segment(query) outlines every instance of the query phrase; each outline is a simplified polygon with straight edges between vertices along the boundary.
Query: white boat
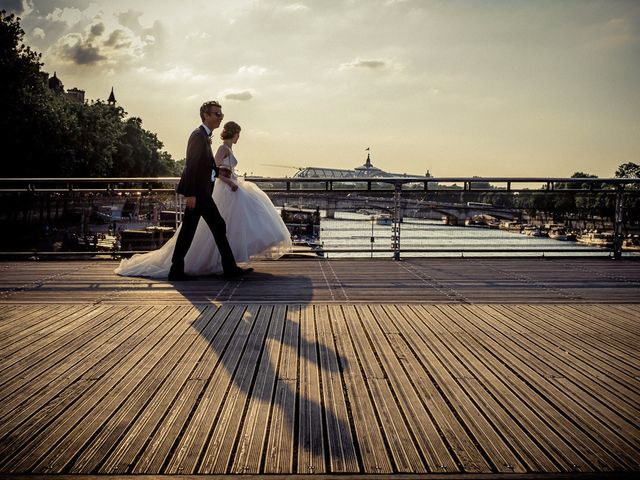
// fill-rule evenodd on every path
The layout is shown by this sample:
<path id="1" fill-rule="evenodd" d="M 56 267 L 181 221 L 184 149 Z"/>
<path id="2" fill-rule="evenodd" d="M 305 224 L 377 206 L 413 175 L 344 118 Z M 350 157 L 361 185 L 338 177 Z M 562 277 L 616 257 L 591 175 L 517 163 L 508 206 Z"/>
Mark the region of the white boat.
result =
<path id="1" fill-rule="evenodd" d="M 523 227 L 522 223 L 515 221 L 502 221 L 499 226 L 500 229 L 512 232 L 521 232 L 521 231 Z"/>
<path id="2" fill-rule="evenodd" d="M 540 237 L 545 236 L 544 232 L 542 230 L 539 226 L 531 224 L 526 224 L 523 228 L 521 233 L 529 236 Z"/>
<path id="3" fill-rule="evenodd" d="M 582 234 L 577 237 L 577 241 L 584 244 L 591 246 L 596 246 L 610 248 L 613 244 L 613 234 L 608 232 L 599 232 L 590 232 Z"/>
<path id="4" fill-rule="evenodd" d="M 632 235 L 630 235 L 623 240 L 623 244 L 622 246 L 623 250 L 632 251 L 640 251 L 640 236 L 636 235 L 630 236 Z"/>
<path id="5" fill-rule="evenodd" d="M 565 229 L 560 227 L 554 227 L 550 229 L 548 234 L 549 238 L 556 240 L 564 241 L 569 240 L 569 237 Z"/>
<path id="6" fill-rule="evenodd" d="M 384 226 L 393 224 L 393 220 L 390 214 L 379 214 L 374 217 L 376 225 L 382 225 Z"/>

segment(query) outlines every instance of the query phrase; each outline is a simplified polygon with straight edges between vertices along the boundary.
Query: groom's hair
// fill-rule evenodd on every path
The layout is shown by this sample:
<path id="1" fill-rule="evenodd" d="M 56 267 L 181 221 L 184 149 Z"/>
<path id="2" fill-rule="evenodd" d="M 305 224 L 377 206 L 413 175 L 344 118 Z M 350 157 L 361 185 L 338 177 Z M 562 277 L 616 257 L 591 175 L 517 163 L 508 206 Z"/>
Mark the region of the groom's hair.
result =
<path id="1" fill-rule="evenodd" d="M 200 108 L 200 116 L 202 121 L 204 121 L 204 115 L 206 112 L 207 114 L 210 107 L 215 107 L 222 108 L 220 104 L 217 101 L 213 100 L 212 101 L 208 101 L 202 104 Z"/>

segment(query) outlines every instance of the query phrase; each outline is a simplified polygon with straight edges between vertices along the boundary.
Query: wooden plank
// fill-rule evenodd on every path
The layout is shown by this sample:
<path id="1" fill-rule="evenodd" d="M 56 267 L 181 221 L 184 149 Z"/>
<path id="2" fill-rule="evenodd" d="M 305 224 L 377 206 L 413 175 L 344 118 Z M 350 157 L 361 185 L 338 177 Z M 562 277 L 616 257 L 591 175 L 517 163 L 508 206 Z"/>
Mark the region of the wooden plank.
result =
<path id="1" fill-rule="evenodd" d="M 94 407 L 84 413 L 82 409 L 69 416 L 69 420 L 76 418 L 82 411 L 81 421 L 74 424 L 69 421 L 64 422 L 67 432 L 56 444 L 55 448 L 36 462 L 33 471 L 42 473 L 69 470 L 74 471 L 73 460 L 82 455 L 90 441 L 93 447 L 89 449 L 88 455 L 93 455 L 95 448 L 101 451 L 112 446 L 107 442 L 113 436 L 118 436 L 120 421 L 115 424 L 106 424 L 120 408 L 124 408 L 124 416 L 126 417 L 128 406 L 135 410 L 138 405 L 136 398 L 148 393 L 147 387 L 152 391 L 156 390 L 157 384 L 163 381 L 167 370 L 167 364 L 172 365 L 182 352 L 181 348 L 176 348 L 176 342 L 188 328 L 194 316 L 189 314 L 194 311 L 189 307 L 179 307 L 174 316 L 179 320 L 169 334 L 161 336 L 151 350 L 133 366 L 128 362 L 124 364 L 127 371 L 103 396 L 94 398 Z M 134 394 L 134 398 L 129 405 L 126 403 Z M 102 440 L 99 436 L 104 433 Z"/>
<path id="2" fill-rule="evenodd" d="M 237 368 L 233 374 L 233 381 L 222 404 L 221 409 L 199 467 L 198 472 L 205 474 L 227 472 L 232 462 L 242 424 L 246 419 L 246 412 L 250 398 L 252 398 L 254 382 L 256 378 L 256 367 L 265 345 L 265 337 L 268 333 L 273 310 L 272 306 L 262 306 L 256 318 L 246 346 Z M 275 376 L 271 362 L 271 358 L 265 358 L 265 368 L 271 371 L 263 370 L 263 374 L 272 383 L 267 382 L 260 385 L 265 387 L 262 392 L 255 391 L 260 401 L 271 402 L 271 393 Z M 282 322 L 276 322 L 275 330 L 269 333 L 276 337 L 282 334 Z M 266 396 L 260 398 L 261 393 Z"/>
<path id="3" fill-rule="evenodd" d="M 612 315 L 612 311 L 603 309 L 597 305 L 590 304 L 582 306 L 578 305 L 574 306 L 560 306 L 563 310 L 572 312 L 576 320 L 582 321 L 589 329 L 603 333 L 617 343 L 625 345 L 632 348 L 631 354 L 635 359 L 640 359 L 640 353 L 635 347 L 638 345 L 633 340 L 638 337 L 637 330 L 637 318 L 633 321 L 623 322 L 620 316 Z"/>
<path id="4" fill-rule="evenodd" d="M 269 423 L 269 416 L 272 409 L 280 407 L 273 405 L 274 394 L 280 354 L 282 346 L 282 338 L 284 331 L 286 310 L 284 306 L 274 306 L 268 332 L 258 366 L 255 382 L 249 393 L 249 403 L 245 419 L 242 426 L 231 471 L 237 473 L 260 473 Z"/>
<path id="5" fill-rule="evenodd" d="M 149 322 L 161 312 L 161 307 L 135 307 L 128 309 L 124 317 L 128 323 L 123 329 L 111 337 L 103 337 L 98 346 L 94 345 L 87 355 L 74 357 L 73 361 L 63 363 L 55 368 L 57 375 L 53 375 L 48 383 L 39 389 L 31 384 L 21 390 L 14 392 L 13 396 L 5 398 L 0 405 L 2 421 L 0 425 L 0 439 L 10 434 L 12 442 L 5 442 L 10 449 L 42 428 L 41 422 L 33 422 L 29 424 L 28 420 L 39 415 L 44 419 L 55 418 L 73 399 L 75 395 L 80 395 L 93 384 L 93 379 L 98 378 L 106 372 L 125 355 L 127 346 L 132 344 L 131 339 L 149 327 Z"/>
<path id="6" fill-rule="evenodd" d="M 136 388 L 129 392 L 122 402 L 114 409 L 111 414 L 102 424 L 97 434 L 92 437 L 90 443 L 81 449 L 77 449 L 78 453 L 64 463 L 69 463 L 68 472 L 73 473 L 82 473 L 87 474 L 95 471 L 100 467 L 115 445 L 122 441 L 132 425 L 140 426 L 144 422 L 139 418 L 153 397 L 163 394 L 162 389 L 167 390 L 167 385 L 182 377 L 176 374 L 176 370 L 182 370 L 185 375 L 192 370 L 193 366 L 199 355 L 195 356 L 193 352 L 197 350 L 196 336 L 191 329 L 185 329 L 181 336 L 177 331 L 167 338 L 168 342 L 174 342 L 167 351 L 159 360 Z M 185 315 L 182 322 L 197 329 L 206 329 L 214 315 L 215 310 L 208 307 L 192 307 Z"/>
<path id="7" fill-rule="evenodd" d="M 180 442 L 184 435 L 189 435 L 188 427 L 194 429 L 201 426 L 204 421 L 214 417 L 216 412 L 207 412 L 206 407 L 211 405 L 211 383 L 214 382 L 214 388 L 221 388 L 218 379 L 226 374 L 225 369 L 221 366 L 221 362 L 229 362 L 232 355 L 238 353 L 234 349 L 242 349 L 243 343 L 239 342 L 249 322 L 240 325 L 246 310 L 246 306 L 233 306 L 227 317 L 219 317 L 223 322 L 218 333 L 213 336 L 209 332 L 203 331 L 201 336 L 207 347 L 200 360 L 173 402 L 150 440 L 145 445 L 130 470 L 134 474 L 152 473 L 159 474 L 166 462 L 174 456 L 174 452 L 196 451 L 198 437 L 192 435 L 187 442 Z M 105 463 L 102 470 L 114 470 L 115 459 Z M 208 402 L 204 407 L 200 407 L 200 401 Z M 207 431 L 203 428 L 202 435 L 206 435 Z M 229 344 L 233 338 L 235 343 Z"/>
<path id="8" fill-rule="evenodd" d="M 292 303 L 327 302 L 418 303 L 422 302 L 453 303 L 471 302 L 476 303 L 637 303 L 640 287 L 634 262 L 619 262 L 613 267 L 603 262 L 592 262 L 586 259 L 567 261 L 559 259 L 512 259 L 431 258 L 427 260 L 412 259 L 399 263 L 384 259 L 330 259 L 307 261 L 283 259 L 277 262 L 255 262 L 256 272 L 242 281 L 228 283 L 214 276 L 180 287 L 181 293 L 165 280 L 117 277 L 112 271 L 117 262 L 48 262 L 44 264 L 24 264 L 6 271 L 4 286 L 12 291 L 0 296 L 0 304 L 33 303 L 46 303 L 53 300 L 59 303 L 164 303 L 189 304 L 193 302 L 230 301 L 241 303 Z"/>
<path id="9" fill-rule="evenodd" d="M 325 453 L 323 441 L 325 430 L 321 407 L 320 376 L 319 367 L 320 363 L 317 350 L 317 342 L 313 306 L 302 306 L 300 321 L 300 374 L 299 425 L 297 449 L 297 474 L 321 474 L 326 472 L 325 465 Z"/>
<path id="10" fill-rule="evenodd" d="M 132 350 L 127 351 L 126 361 L 120 361 L 120 356 L 116 365 L 100 365 L 92 372 L 92 376 L 85 376 L 84 381 L 76 382 L 60 396 L 52 406 L 41 410 L 27 420 L 26 425 L 22 426 L 21 431 L 26 432 L 30 430 L 24 427 L 32 425 L 34 429 L 41 428 L 43 432 L 34 437 L 28 437 L 24 444 L 10 446 L 15 451 L 10 454 L 0 453 L 0 458 L 6 458 L 12 471 L 22 472 L 28 469 L 35 472 L 35 466 L 40 466 L 40 460 L 50 451 L 52 446 L 66 438 L 69 430 L 87 416 L 92 409 L 119 384 L 130 369 L 137 366 L 138 362 L 148 363 L 148 354 L 162 338 L 163 334 L 179 323 L 180 315 L 172 315 L 176 312 L 184 311 L 184 307 L 170 308 L 164 307 L 156 316 L 154 320 L 160 323 L 154 332 L 157 336 L 154 340 L 143 343 L 138 342 Z M 99 376 L 102 367 L 111 373 L 107 376 Z M 64 411 L 64 416 L 58 417 L 51 414 Z M 42 470 L 46 470 L 47 465 L 44 463 Z"/>
<path id="11" fill-rule="evenodd" d="M 52 305 L 43 311 L 39 311 L 35 317 L 32 325 L 12 331 L 4 340 L 0 342 L 0 348 L 6 356 L 18 350 L 26 345 L 30 345 L 36 341 L 44 341 L 48 340 L 47 335 L 56 334 L 58 327 L 64 327 L 66 324 L 67 316 L 69 311 L 61 305 Z M 84 312 L 96 308 L 92 305 L 83 305 Z M 73 314 L 83 310 L 76 309 L 72 309 Z"/>
<path id="12" fill-rule="evenodd" d="M 365 373 L 372 371 L 373 375 L 365 377 L 373 402 L 389 448 L 392 454 L 395 469 L 399 472 L 408 473 L 424 473 L 427 469 L 417 450 L 415 442 L 403 416 L 395 401 L 389 384 L 377 358 L 374 354 L 368 339 L 366 331 L 360 321 L 354 321 L 347 324 L 356 345 L 356 352 Z M 367 313 L 366 307 L 357 306 L 356 311 L 360 319 Z"/>
<path id="13" fill-rule="evenodd" d="M 563 315 L 559 318 L 550 311 L 540 311 L 528 305 L 521 305 L 515 310 L 506 306 L 497 308 L 522 325 L 531 329 L 543 338 L 548 337 L 555 341 L 560 352 L 580 360 L 584 363 L 593 366 L 603 373 L 637 393 L 640 389 L 640 381 L 637 377 L 640 373 L 640 368 L 635 367 L 630 362 L 618 358 L 609 351 L 602 349 L 600 344 L 594 341 L 590 341 L 583 336 L 578 336 L 574 330 L 563 325 Z M 526 321 L 521 318 L 524 311 L 526 315 Z"/>
<path id="14" fill-rule="evenodd" d="M 359 452 L 364 473 L 373 474 L 385 474 L 393 471 L 390 455 L 378 421 L 372 399 L 368 391 L 362 367 L 356 353 L 356 347 L 347 325 L 359 322 L 355 308 L 350 306 L 332 308 L 337 309 L 342 309 L 342 315 L 337 314 L 332 316 L 332 320 L 335 336 L 337 352 L 342 360 L 344 380 L 350 404 L 353 424 L 356 432 L 356 445 Z"/>
<path id="15" fill-rule="evenodd" d="M 298 400 L 297 393 L 299 389 L 299 352 L 300 320 L 301 305 L 291 305 L 287 307 L 282 348 L 275 389 L 274 399 L 269 428 L 264 465 L 264 474 L 290 474 L 294 472 L 294 451 L 295 433 L 297 426 Z"/>
<path id="16" fill-rule="evenodd" d="M 537 452 L 531 441 L 520 437 L 520 428 L 490 396 L 486 394 L 479 380 L 474 374 L 476 361 L 471 357 L 460 358 L 451 352 L 448 346 L 457 335 L 453 332 L 437 329 L 439 310 L 434 306 L 427 308 L 407 306 L 397 318 L 397 323 L 405 339 L 419 358 L 421 364 L 444 397 L 455 415 L 463 425 L 483 454 L 485 461 L 490 462 L 491 469 L 502 473 L 524 471 L 524 466 L 519 458 L 528 458 L 533 465 L 531 452 Z M 516 455 L 512 449 L 512 444 L 521 446 L 521 456 Z"/>
<path id="17" fill-rule="evenodd" d="M 464 327 L 465 331 L 461 333 L 469 343 L 477 339 L 483 342 L 484 348 L 493 350 L 494 356 L 499 356 L 504 371 L 506 364 L 512 372 L 524 380 L 535 389 L 525 393 L 537 407 L 540 414 L 551 414 L 553 418 L 550 423 L 554 425 L 576 445 L 589 452 L 589 461 L 595 466 L 604 470 L 625 468 L 626 462 L 630 461 L 628 452 L 620 448 L 624 444 L 597 416 L 593 415 L 579 404 L 580 400 L 570 397 L 536 370 L 529 365 L 528 360 L 524 361 L 511 350 L 512 346 L 508 337 L 492 334 L 479 327 L 449 306 L 447 317 L 457 325 Z M 526 392 L 525 382 L 514 382 L 514 387 Z M 568 423 L 563 416 L 573 421 Z M 595 437 L 598 441 L 594 442 Z"/>
<path id="18" fill-rule="evenodd" d="M 317 336 L 318 340 L 323 404 L 326 429 L 325 435 L 327 439 L 329 459 L 330 472 L 335 473 L 357 472 L 359 469 L 352 432 L 347 402 L 345 395 L 341 371 L 342 360 L 336 352 L 331 324 L 333 315 L 330 316 L 327 306 L 320 305 L 315 307 Z M 332 314 L 339 314 L 337 310 L 331 309 Z"/>
<path id="19" fill-rule="evenodd" d="M 596 382 L 592 381 L 590 377 L 581 373 L 588 370 L 589 366 L 579 366 L 575 368 L 568 367 L 566 361 L 553 362 L 548 360 L 548 356 L 540 345 L 530 342 L 531 334 L 514 336 L 512 324 L 507 333 L 492 321 L 491 326 L 510 338 L 515 348 L 525 351 L 536 350 L 542 360 L 554 368 L 559 373 L 549 378 L 552 383 L 558 382 L 562 384 L 562 391 L 573 398 L 588 411 L 597 416 L 599 421 L 623 437 L 630 444 L 636 448 L 640 447 L 639 431 L 635 421 L 638 417 L 637 410 L 632 407 L 626 408 L 623 402 L 617 397 L 612 396 L 609 392 Z M 620 414 L 627 414 L 627 419 Z"/>
<path id="20" fill-rule="evenodd" d="M 386 336 L 398 335 L 397 329 L 389 330 L 394 325 L 383 308 L 374 305 L 359 310 L 360 317 L 369 337 L 373 350 L 380 363 L 398 404 L 415 438 L 421 456 L 425 458 L 428 469 L 435 472 L 450 472 L 459 471 L 455 461 L 443 440 L 428 410 L 422 402 L 413 387 L 413 382 L 409 379 Z"/>
<path id="21" fill-rule="evenodd" d="M 461 384 L 484 410 L 485 414 L 497 428 L 526 464 L 529 470 L 550 472 L 559 470 L 568 471 L 588 469 L 592 467 L 572 448 L 572 444 L 554 430 L 554 425 L 544 422 L 537 414 L 537 405 L 530 397 L 518 395 L 513 385 L 521 381 L 507 370 L 501 369 L 499 362 L 492 363 L 486 359 L 493 360 L 478 342 L 474 342 L 463 330 L 455 333 L 448 332 L 452 322 L 435 312 L 429 325 L 433 332 L 443 332 L 437 334 L 451 352 L 454 358 L 459 358 L 460 362 L 456 369 L 456 374 Z M 477 308 L 469 306 L 470 311 Z"/>
<path id="22" fill-rule="evenodd" d="M 19 326 L 21 330 L 26 328 L 39 320 L 40 314 L 53 307 L 50 305 L 36 304 L 34 305 L 4 305 L 2 314 L 0 312 L 0 341 L 6 340 L 9 335 L 14 335 L 16 331 L 16 327 Z"/>
<path id="23" fill-rule="evenodd" d="M 213 373 L 209 378 L 204 392 L 201 396 L 191 415 L 189 422 L 182 432 L 178 443 L 174 447 L 164 472 L 172 474 L 181 473 L 187 474 L 200 473 L 201 458 L 208 444 L 207 439 L 211 438 L 213 430 L 217 427 L 222 406 L 227 397 L 227 393 L 238 379 L 234 377 L 247 343 L 255 340 L 251 334 L 255 322 L 260 321 L 262 328 L 266 328 L 266 322 L 258 306 L 250 306 L 243 311 L 242 318 L 230 341 L 224 349 L 216 352 L 220 359 Z M 226 472 L 226 464 L 224 470 Z"/>
<path id="24" fill-rule="evenodd" d="M 4 403 L 4 407 L 8 409 L 9 397 L 19 391 L 19 396 L 23 398 L 28 391 L 39 390 L 56 377 L 62 365 L 66 368 L 67 363 L 82 357 L 82 351 L 87 349 L 87 346 L 93 346 L 92 342 L 100 341 L 99 337 L 115 325 L 120 322 L 122 318 L 119 314 L 126 307 L 105 307 L 86 313 L 87 322 L 83 325 L 57 339 L 50 347 L 36 350 L 26 348 L 16 353 L 7 361 L 12 367 L 6 370 L 7 379 L 2 385 L 2 392 L 0 396 L 0 401 Z"/>
<path id="25" fill-rule="evenodd" d="M 571 379 L 583 389 L 582 395 L 591 395 L 605 406 L 615 405 L 614 411 L 619 414 L 624 414 L 629 418 L 640 418 L 640 394 L 628 388 L 624 379 L 613 381 L 615 373 L 611 376 L 607 367 L 592 356 L 586 354 L 581 355 L 580 350 L 576 349 L 577 356 L 567 350 L 568 345 L 562 340 L 555 337 L 553 328 L 548 324 L 543 328 L 537 329 L 531 317 L 525 314 L 526 320 L 521 320 L 522 311 L 519 315 L 505 307 L 495 306 L 491 309 L 481 307 L 488 315 L 485 319 L 497 328 L 508 333 L 516 332 L 518 336 L 509 335 L 525 349 L 538 351 L 547 363 L 567 378 Z M 633 377 L 628 377 L 628 382 L 638 383 Z"/>
<path id="26" fill-rule="evenodd" d="M 475 440 L 469 435 L 448 404 L 435 381 L 422 366 L 400 330 L 396 328 L 397 332 L 387 333 L 387 340 L 410 379 L 413 386 L 423 402 L 427 411 L 427 415 L 433 418 L 434 425 L 455 456 L 455 463 L 453 467 L 448 467 L 443 464 L 433 466 L 429 465 L 431 470 L 446 472 L 446 471 L 487 472 L 492 470 L 475 444 Z M 405 315 L 403 311 L 406 306 L 386 306 L 384 309 L 390 324 L 396 326 L 399 318 Z"/>
<path id="27" fill-rule="evenodd" d="M 546 319 L 546 323 L 551 324 L 553 328 L 565 334 L 571 338 L 573 343 L 577 344 L 579 348 L 585 349 L 589 355 L 594 355 L 601 359 L 611 366 L 628 375 L 636 376 L 638 371 L 637 363 L 626 358 L 626 349 L 620 349 L 609 345 L 605 345 L 599 341 L 598 336 L 585 335 L 583 332 L 573 327 L 572 322 L 566 319 L 567 315 L 560 310 L 544 307 L 546 308 L 540 309 L 533 305 L 522 306 L 526 311 L 531 312 L 539 318 Z M 548 316 L 550 312 L 553 316 Z"/>
<path id="28" fill-rule="evenodd" d="M 231 307 L 213 305 L 203 311 L 193 323 L 192 329 L 185 335 L 193 337 L 194 342 L 188 349 L 184 358 L 178 362 L 174 371 L 168 376 L 167 380 L 148 402 L 137 419 L 127 425 L 127 430 L 123 435 L 121 440 L 110 442 L 114 447 L 108 455 L 93 460 L 93 465 L 83 467 L 87 471 L 97 471 L 101 473 L 119 474 L 127 473 L 151 438 L 155 438 L 154 432 L 156 432 L 176 398 L 184 388 L 189 376 L 201 359 L 211 340 L 219 331 L 230 311 Z M 82 458 L 75 461 L 76 468 Z M 126 425 L 126 418 L 121 422 Z"/>
<path id="29" fill-rule="evenodd" d="M 627 351 L 627 356 L 635 361 L 640 361 L 640 352 L 638 352 L 634 343 L 630 338 L 632 333 L 616 328 L 615 323 L 611 318 L 606 322 L 598 318 L 594 311 L 584 312 L 576 308 L 560 305 L 556 309 L 565 313 L 565 316 L 561 318 L 578 331 L 583 332 L 588 336 L 598 340 L 601 345 L 615 347 Z"/>

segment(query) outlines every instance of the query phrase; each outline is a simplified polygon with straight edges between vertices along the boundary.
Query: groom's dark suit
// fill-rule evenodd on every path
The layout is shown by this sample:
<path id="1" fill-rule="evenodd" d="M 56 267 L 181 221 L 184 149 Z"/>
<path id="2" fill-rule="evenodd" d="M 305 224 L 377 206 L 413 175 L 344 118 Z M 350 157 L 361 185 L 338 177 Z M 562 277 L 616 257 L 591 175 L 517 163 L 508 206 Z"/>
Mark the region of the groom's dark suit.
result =
<path id="1" fill-rule="evenodd" d="M 174 250 L 170 275 L 175 274 L 179 275 L 184 273 L 184 259 L 191 245 L 200 217 L 204 218 L 212 233 L 221 256 L 223 269 L 226 274 L 231 273 L 238 269 L 226 236 L 226 224 L 212 198 L 213 187 L 212 172 L 218 172 L 205 127 L 201 126 L 192 132 L 188 141 L 185 166 L 176 191 L 186 197 L 196 197 L 196 207 L 192 209 L 186 209 L 183 218 L 182 227 L 179 233 Z"/>

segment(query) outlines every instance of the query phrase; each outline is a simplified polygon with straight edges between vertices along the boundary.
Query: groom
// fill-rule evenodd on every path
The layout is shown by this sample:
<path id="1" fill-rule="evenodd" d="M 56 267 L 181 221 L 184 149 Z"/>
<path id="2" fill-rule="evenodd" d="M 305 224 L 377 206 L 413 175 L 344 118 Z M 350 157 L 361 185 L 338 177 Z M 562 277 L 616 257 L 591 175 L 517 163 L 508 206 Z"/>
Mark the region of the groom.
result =
<path id="1" fill-rule="evenodd" d="M 188 141 L 185 166 L 176 192 L 185 196 L 186 206 L 182 224 L 175 246 L 168 278 L 171 282 L 189 280 L 193 278 L 184 273 L 184 259 L 192 242 L 200 217 L 204 218 L 212 233 L 221 256 L 223 270 L 225 278 L 236 278 L 252 271 L 252 268 L 243 269 L 237 266 L 226 236 L 226 225 L 212 197 L 214 180 L 218 172 L 210 145 L 212 131 L 219 126 L 224 116 L 220 104 L 216 101 L 207 101 L 200 108 L 200 115 L 202 123 L 197 129 L 192 132 Z"/>

